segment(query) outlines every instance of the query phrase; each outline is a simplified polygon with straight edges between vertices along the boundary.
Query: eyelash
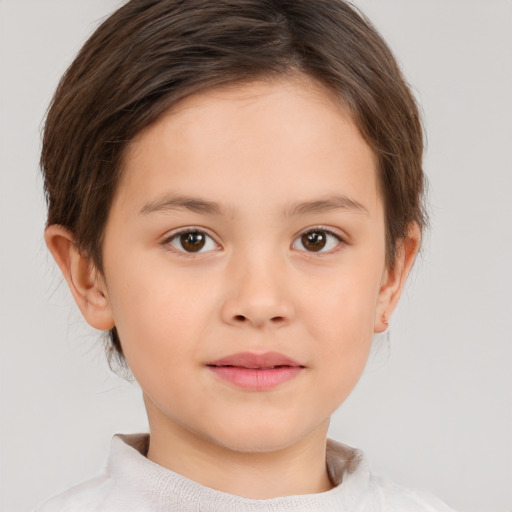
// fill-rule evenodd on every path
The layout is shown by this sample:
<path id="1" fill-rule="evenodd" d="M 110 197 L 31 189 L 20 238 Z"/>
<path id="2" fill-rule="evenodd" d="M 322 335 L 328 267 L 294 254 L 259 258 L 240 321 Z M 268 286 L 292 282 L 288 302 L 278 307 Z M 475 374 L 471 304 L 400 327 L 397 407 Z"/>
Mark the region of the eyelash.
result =
<path id="1" fill-rule="evenodd" d="M 162 241 L 162 245 L 166 247 L 174 253 L 180 256 L 187 257 L 191 257 L 198 256 L 207 252 L 211 252 L 211 250 L 194 252 L 179 249 L 172 246 L 171 243 L 179 237 L 185 234 L 199 233 L 204 235 L 214 242 L 217 247 L 219 247 L 219 245 L 209 233 L 204 228 L 194 227 L 188 227 L 174 233 L 167 237 Z M 305 235 L 312 233 L 322 233 L 337 240 L 337 246 L 326 251 L 321 250 L 317 251 L 310 251 L 303 249 L 298 251 L 311 255 L 318 254 L 330 254 L 339 250 L 341 246 L 346 244 L 346 243 L 341 236 L 330 229 L 322 226 L 313 226 L 299 233 L 293 240 L 292 247 Z"/>
<path id="2" fill-rule="evenodd" d="M 298 241 L 305 235 L 312 233 L 323 233 L 335 239 L 336 239 L 337 243 L 335 247 L 326 251 L 321 250 L 319 251 L 312 251 L 302 250 L 299 252 L 303 252 L 309 255 L 322 254 L 331 254 L 340 250 L 341 246 L 346 243 L 341 236 L 330 229 L 322 226 L 314 226 L 312 227 L 300 232 L 295 238 L 292 246 Z"/>
<path id="3" fill-rule="evenodd" d="M 209 251 L 204 251 L 198 252 L 182 250 L 176 248 L 171 245 L 172 242 L 182 235 L 197 233 L 205 235 L 211 240 L 212 240 L 217 247 L 219 247 L 219 245 L 209 233 L 203 228 L 196 227 L 192 226 L 180 230 L 174 233 L 167 237 L 162 241 L 162 245 L 175 254 L 182 257 L 190 257 L 199 256 L 205 252 L 211 252 Z"/>

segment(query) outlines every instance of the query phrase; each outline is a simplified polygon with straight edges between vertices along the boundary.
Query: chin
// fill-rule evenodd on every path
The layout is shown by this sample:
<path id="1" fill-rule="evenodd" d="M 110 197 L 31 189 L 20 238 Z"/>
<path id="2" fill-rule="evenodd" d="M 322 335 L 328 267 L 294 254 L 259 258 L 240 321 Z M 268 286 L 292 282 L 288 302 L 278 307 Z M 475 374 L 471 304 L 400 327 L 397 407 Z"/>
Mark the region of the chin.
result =
<path id="1" fill-rule="evenodd" d="M 269 439 L 268 437 L 264 436 L 257 438 L 250 436 L 247 438 L 241 436 L 233 440 L 226 440 L 220 443 L 222 447 L 230 451 L 241 453 L 269 453 L 282 451 L 294 444 L 295 440 L 287 436 L 280 438 L 275 438 Z"/>
<path id="2" fill-rule="evenodd" d="M 211 435 L 210 439 L 223 448 L 231 451 L 243 453 L 264 453 L 277 452 L 285 449 L 299 442 L 318 429 L 314 427 L 298 429 L 296 425 L 290 425 L 280 422 L 263 423 L 260 421 L 249 424 L 237 425 L 232 423 L 224 429 L 220 429 Z"/>

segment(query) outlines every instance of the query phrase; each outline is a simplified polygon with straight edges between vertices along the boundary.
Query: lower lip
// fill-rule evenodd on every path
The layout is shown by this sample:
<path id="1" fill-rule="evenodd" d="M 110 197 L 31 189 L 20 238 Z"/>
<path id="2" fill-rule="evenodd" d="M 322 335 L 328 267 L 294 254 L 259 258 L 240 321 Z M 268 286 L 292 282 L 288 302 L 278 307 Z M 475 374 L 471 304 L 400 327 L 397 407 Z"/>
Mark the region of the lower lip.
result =
<path id="1" fill-rule="evenodd" d="M 269 390 L 276 387 L 281 384 L 292 379 L 298 375 L 304 368 L 299 366 L 295 367 L 285 367 L 270 369 L 256 369 L 240 367 L 225 366 L 223 367 L 209 366 L 208 368 L 221 378 L 233 384 L 238 387 L 249 390 L 260 391 Z"/>

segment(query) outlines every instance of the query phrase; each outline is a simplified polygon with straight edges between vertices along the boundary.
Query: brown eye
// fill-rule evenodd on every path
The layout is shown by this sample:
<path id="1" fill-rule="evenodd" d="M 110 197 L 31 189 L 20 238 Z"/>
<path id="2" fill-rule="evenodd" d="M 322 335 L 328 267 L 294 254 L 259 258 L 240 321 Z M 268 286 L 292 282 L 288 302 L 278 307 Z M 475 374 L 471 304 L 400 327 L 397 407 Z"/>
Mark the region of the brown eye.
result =
<path id="1" fill-rule="evenodd" d="M 327 241 L 325 232 L 314 231 L 313 232 L 309 232 L 302 235 L 301 240 L 302 244 L 308 251 L 312 251 L 316 252 L 319 251 L 325 247 Z"/>
<path id="2" fill-rule="evenodd" d="M 203 232 L 198 230 L 185 231 L 187 232 L 178 233 L 169 239 L 166 243 L 168 243 L 175 249 L 181 252 L 190 253 L 197 253 L 204 252 L 216 249 L 218 247 L 214 240 L 210 236 Z"/>
<path id="3" fill-rule="evenodd" d="M 312 230 L 304 233 L 297 239 L 293 245 L 293 248 L 310 252 L 326 252 L 334 248 L 339 245 L 341 241 L 339 237 L 326 230 L 318 229 Z"/>
<path id="4" fill-rule="evenodd" d="M 182 247 L 188 252 L 198 252 L 204 247 L 206 239 L 205 234 L 198 232 L 190 232 L 188 233 L 184 233 L 180 235 L 180 242 Z"/>

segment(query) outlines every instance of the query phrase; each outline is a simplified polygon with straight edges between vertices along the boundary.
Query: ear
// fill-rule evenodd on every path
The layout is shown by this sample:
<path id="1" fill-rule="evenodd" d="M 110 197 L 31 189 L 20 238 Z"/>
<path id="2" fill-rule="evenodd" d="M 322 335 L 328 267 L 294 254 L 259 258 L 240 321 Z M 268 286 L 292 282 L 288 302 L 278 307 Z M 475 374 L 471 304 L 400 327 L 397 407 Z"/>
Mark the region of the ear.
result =
<path id="1" fill-rule="evenodd" d="M 419 250 L 421 239 L 421 231 L 419 226 L 415 221 L 408 226 L 406 236 L 397 243 L 396 257 L 393 268 L 387 267 L 384 272 L 377 304 L 374 325 L 374 332 L 379 333 L 383 332 L 387 329 L 391 315 L 398 303 L 408 276 L 413 266 L 414 262 Z"/>
<path id="2" fill-rule="evenodd" d="M 110 305 L 103 278 L 89 259 L 79 251 L 72 233 L 61 225 L 49 225 L 45 231 L 45 242 L 62 273 L 78 306 L 87 322 L 96 329 L 109 330 L 115 326 Z"/>

